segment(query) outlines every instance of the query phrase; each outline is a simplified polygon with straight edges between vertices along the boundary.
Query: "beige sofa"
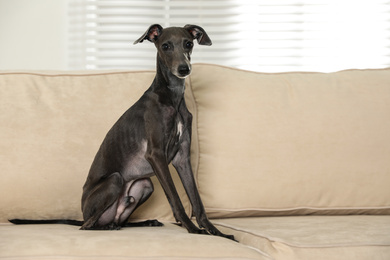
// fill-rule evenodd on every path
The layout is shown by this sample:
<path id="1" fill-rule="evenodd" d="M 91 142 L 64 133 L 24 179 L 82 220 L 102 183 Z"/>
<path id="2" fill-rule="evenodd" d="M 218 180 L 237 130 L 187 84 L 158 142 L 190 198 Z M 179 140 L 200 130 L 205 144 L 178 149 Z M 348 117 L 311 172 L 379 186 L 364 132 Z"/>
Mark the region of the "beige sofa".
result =
<path id="1" fill-rule="evenodd" d="M 187 104 L 194 116 L 192 155 L 192 163 L 200 193 L 209 216 L 219 229 L 229 234 L 234 234 L 239 243 L 218 237 L 188 234 L 186 230 L 173 224 L 173 215 L 163 192 L 154 176 L 155 191 L 150 199 L 134 213 L 131 220 L 157 219 L 165 223 L 164 227 L 125 228 L 119 231 L 79 231 L 78 227 L 65 225 L 12 225 L 6 221 L 12 218 L 48 219 L 58 218 L 81 219 L 80 201 L 83 184 L 93 158 L 105 134 L 122 113 L 137 100 L 149 86 L 155 76 L 153 71 L 73 72 L 0 72 L 0 79 L 0 224 L 0 259 L 272 259 L 383 259 L 390 260 L 390 69 L 376 70 L 351 70 L 332 73 L 286 73 L 272 74 L 256 73 L 208 64 L 196 64 L 187 82 L 186 93 Z M 172 173 L 187 212 L 191 214 L 191 207 L 176 173 Z"/>

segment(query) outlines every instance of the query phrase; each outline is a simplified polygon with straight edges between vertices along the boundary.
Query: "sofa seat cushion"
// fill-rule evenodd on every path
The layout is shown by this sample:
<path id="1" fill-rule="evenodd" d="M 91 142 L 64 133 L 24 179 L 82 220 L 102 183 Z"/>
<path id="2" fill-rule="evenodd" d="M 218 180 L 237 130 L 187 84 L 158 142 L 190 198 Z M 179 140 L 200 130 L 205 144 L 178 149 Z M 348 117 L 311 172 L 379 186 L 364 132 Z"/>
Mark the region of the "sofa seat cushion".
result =
<path id="1" fill-rule="evenodd" d="M 149 227 L 127 228 L 117 231 L 80 231 L 78 227 L 63 225 L 25 225 L 17 226 L 5 224 L 0 225 L 0 258 L 23 259 L 135 259 L 244 259 L 267 259 L 257 250 L 224 238 L 211 236 L 189 234 L 185 229 L 166 222 L 164 227 Z"/>
<path id="2" fill-rule="evenodd" d="M 349 259 L 359 260 L 386 259 L 390 259 L 390 216 L 378 216 L 357 215 L 353 216 L 297 216 L 275 217 L 238 218 L 230 219 L 221 219 L 212 221 L 221 229 L 219 230 L 234 234 L 236 238 L 242 243 L 257 248 L 266 253 L 274 259 L 290 260 L 295 259 L 303 260 L 308 259 L 324 260 Z"/>

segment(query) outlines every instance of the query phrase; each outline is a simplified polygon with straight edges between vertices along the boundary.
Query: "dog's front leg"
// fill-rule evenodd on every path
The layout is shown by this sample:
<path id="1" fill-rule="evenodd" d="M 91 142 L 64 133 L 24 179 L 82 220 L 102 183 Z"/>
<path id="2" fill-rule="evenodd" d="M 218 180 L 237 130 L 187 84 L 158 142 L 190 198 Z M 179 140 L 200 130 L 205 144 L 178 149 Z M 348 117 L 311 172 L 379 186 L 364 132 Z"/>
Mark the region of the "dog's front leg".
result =
<path id="1" fill-rule="evenodd" d="M 192 121 L 192 116 L 185 106 L 185 102 L 184 101 L 180 107 L 180 113 L 184 120 L 185 128 L 182 135 L 182 138 L 179 150 L 172 161 L 173 165 L 177 171 L 180 177 L 187 194 L 190 200 L 196 218 L 198 223 L 201 228 L 205 228 L 211 235 L 215 235 L 225 237 L 234 240 L 234 236 L 224 234 L 217 229 L 208 219 L 196 185 L 190 162 L 191 131 Z"/>
<path id="2" fill-rule="evenodd" d="M 173 182 L 168 166 L 166 157 L 160 148 L 149 148 L 148 146 L 148 151 L 146 152 L 145 157 L 151 165 L 164 191 L 172 209 L 174 215 L 177 220 L 187 229 L 189 233 L 206 234 L 208 233 L 204 230 L 200 229 L 194 225 L 187 215 L 182 204 L 176 189 Z"/>
<path id="3" fill-rule="evenodd" d="M 189 145 L 184 143 L 172 162 L 173 165 L 177 171 L 182 181 L 184 187 L 188 196 L 193 207 L 193 211 L 196 217 L 198 223 L 201 228 L 205 228 L 211 235 L 221 236 L 229 239 L 234 240 L 234 235 L 227 235 L 219 231 L 208 219 L 202 202 L 196 185 L 190 163 L 189 150 Z"/>

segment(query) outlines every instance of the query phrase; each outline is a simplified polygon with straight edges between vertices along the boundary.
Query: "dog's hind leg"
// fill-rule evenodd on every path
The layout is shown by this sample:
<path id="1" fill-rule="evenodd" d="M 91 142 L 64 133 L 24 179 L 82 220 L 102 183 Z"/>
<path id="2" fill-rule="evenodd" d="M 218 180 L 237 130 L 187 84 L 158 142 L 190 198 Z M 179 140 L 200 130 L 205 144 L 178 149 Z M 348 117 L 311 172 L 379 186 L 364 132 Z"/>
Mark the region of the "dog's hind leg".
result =
<path id="1" fill-rule="evenodd" d="M 164 225 L 156 220 L 148 220 L 143 222 L 133 223 L 127 223 L 127 221 L 136 208 L 137 208 L 147 200 L 151 195 L 154 190 L 153 184 L 149 178 L 141 178 L 127 184 L 124 194 L 122 196 L 128 203 L 123 204 L 118 207 L 118 213 L 117 218 L 121 226 L 129 227 L 144 226 L 161 226 Z"/>
<path id="2" fill-rule="evenodd" d="M 89 192 L 88 196 L 83 201 L 83 211 L 84 223 L 81 229 L 117 229 L 118 227 L 114 221 L 116 215 L 116 211 L 118 200 L 120 196 L 124 186 L 124 181 L 122 176 L 117 171 L 94 186 L 93 190 Z"/>

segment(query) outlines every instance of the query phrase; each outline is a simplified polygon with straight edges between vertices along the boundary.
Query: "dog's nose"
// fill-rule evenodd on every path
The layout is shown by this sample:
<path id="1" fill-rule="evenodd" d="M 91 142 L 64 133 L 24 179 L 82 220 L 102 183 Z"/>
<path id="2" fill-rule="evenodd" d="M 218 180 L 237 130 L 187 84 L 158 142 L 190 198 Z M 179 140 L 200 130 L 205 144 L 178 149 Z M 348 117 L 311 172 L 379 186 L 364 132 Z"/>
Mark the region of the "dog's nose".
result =
<path id="1" fill-rule="evenodd" d="M 178 70 L 179 75 L 181 76 L 185 76 L 189 75 L 190 71 L 190 69 L 188 65 L 179 65 Z"/>

